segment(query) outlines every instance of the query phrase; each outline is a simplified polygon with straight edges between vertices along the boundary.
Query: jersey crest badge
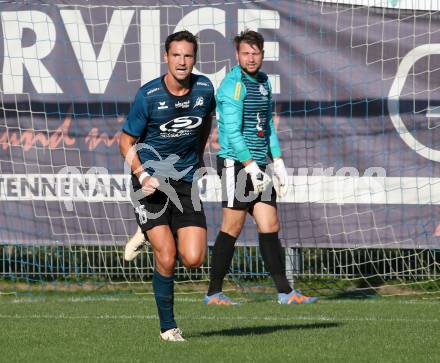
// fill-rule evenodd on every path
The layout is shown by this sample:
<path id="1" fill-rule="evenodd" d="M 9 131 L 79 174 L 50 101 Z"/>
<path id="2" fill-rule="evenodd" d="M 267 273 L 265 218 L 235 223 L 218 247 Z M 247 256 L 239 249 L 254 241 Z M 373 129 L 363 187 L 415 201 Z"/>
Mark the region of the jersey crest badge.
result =
<path id="1" fill-rule="evenodd" d="M 260 84 L 259 89 L 260 93 L 262 96 L 266 96 L 268 95 L 268 91 L 266 89 L 263 84 Z"/>
<path id="2" fill-rule="evenodd" d="M 203 106 L 204 105 L 204 101 L 203 97 L 198 97 L 195 102 L 195 103 L 193 107 L 193 109 L 199 106 Z"/>

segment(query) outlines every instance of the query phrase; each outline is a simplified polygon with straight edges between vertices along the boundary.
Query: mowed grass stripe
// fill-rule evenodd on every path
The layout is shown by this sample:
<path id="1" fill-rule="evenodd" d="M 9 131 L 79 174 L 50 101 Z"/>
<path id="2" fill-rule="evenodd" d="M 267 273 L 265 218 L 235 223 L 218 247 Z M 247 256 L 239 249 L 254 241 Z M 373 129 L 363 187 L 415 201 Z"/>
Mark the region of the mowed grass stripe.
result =
<path id="1" fill-rule="evenodd" d="M 291 317 L 269 316 L 235 316 L 231 317 L 223 316 L 204 316 L 194 315 L 192 316 L 179 316 L 177 320 L 202 320 L 225 321 L 229 320 L 234 321 L 238 320 L 247 321 L 303 321 L 326 321 L 365 322 L 387 322 L 418 323 L 431 323 L 436 324 L 440 323 L 440 319 L 415 319 L 393 318 L 363 317 L 365 318 L 348 318 L 321 316 L 297 316 Z M 4 315 L 0 314 L 0 319 L 54 319 L 79 320 L 83 319 L 88 320 L 93 319 L 102 320 L 129 319 L 152 320 L 157 320 L 157 315 L 66 315 L 62 314 L 56 315 L 41 315 L 37 314 L 29 315 Z"/>

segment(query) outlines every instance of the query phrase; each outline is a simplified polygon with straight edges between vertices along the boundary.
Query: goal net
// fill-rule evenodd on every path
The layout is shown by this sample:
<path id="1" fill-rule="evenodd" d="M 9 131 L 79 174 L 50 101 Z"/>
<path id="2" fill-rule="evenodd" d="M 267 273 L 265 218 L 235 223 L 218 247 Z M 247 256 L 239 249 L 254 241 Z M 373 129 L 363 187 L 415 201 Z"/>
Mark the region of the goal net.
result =
<path id="1" fill-rule="evenodd" d="M 165 36 L 185 28 L 199 36 L 200 45 L 195 72 L 207 75 L 216 87 L 236 61 L 231 38 L 246 28 L 260 31 L 265 37 L 264 71 L 269 75 L 274 93 L 274 117 L 290 178 L 289 194 L 278 203 L 282 242 L 286 249 L 286 273 L 296 284 L 322 294 L 329 291 L 397 294 L 438 291 L 440 263 L 440 6 L 434 1 L 387 0 L 210 2 L 195 5 L 190 1 L 107 1 L 37 2 L 1 2 L 0 91 L 0 278 L 6 289 L 17 289 L 18 283 L 83 284 L 142 285 L 150 282 L 155 263 L 148 248 L 133 262 L 123 261 L 124 244 L 138 230 L 127 192 L 127 180 L 118 146 L 122 125 L 139 86 L 167 71 L 162 59 Z M 241 285 L 267 276 L 259 256 L 256 227 L 249 218 L 241 234 L 230 276 Z M 209 245 L 213 243 L 221 222 L 219 179 L 210 174 L 198 182 L 207 217 Z M 210 261 L 209 254 L 203 267 L 192 272 L 177 267 L 179 281 L 207 281 Z M 217 131 L 214 126 L 205 152 L 205 164 L 213 168 L 218 147 Z"/>

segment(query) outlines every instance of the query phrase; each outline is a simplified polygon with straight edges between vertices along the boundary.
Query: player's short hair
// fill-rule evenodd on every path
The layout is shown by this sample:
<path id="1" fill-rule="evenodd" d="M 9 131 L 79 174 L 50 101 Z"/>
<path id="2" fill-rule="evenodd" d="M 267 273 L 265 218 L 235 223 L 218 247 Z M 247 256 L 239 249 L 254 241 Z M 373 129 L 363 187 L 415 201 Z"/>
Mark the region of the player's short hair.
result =
<path id="1" fill-rule="evenodd" d="M 186 41 L 193 44 L 194 55 L 198 54 L 197 53 L 198 47 L 198 41 L 197 37 L 190 32 L 186 30 L 184 30 L 169 35 L 166 39 L 165 44 L 165 50 L 167 54 L 169 51 L 170 46 L 171 42 L 176 41 Z"/>
<path id="2" fill-rule="evenodd" d="M 263 36 L 259 33 L 251 30 L 245 29 L 246 30 L 242 31 L 239 35 L 235 36 L 234 40 L 235 46 L 237 51 L 239 51 L 240 44 L 243 42 L 248 44 L 251 46 L 255 46 L 261 51 L 263 50 L 264 46 L 264 40 Z"/>

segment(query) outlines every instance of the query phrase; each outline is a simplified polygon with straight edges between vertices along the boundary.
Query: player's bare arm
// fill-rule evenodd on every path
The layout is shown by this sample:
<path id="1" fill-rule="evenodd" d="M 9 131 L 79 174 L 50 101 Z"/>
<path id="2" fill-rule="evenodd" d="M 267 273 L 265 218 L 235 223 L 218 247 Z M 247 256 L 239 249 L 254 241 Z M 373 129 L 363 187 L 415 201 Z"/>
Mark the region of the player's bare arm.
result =
<path id="1" fill-rule="evenodd" d="M 136 150 L 134 146 L 136 144 L 137 138 L 126 133 L 122 131 L 119 144 L 121 154 L 127 163 L 130 167 L 131 171 L 135 174 L 139 181 L 142 186 L 142 190 L 145 195 L 149 195 L 155 192 L 155 191 L 159 185 L 159 181 L 154 177 L 150 176 L 144 169 L 138 156 Z"/>

